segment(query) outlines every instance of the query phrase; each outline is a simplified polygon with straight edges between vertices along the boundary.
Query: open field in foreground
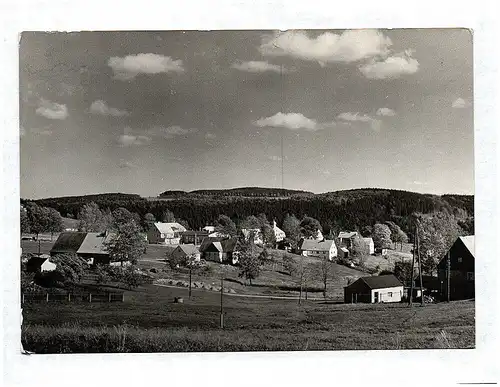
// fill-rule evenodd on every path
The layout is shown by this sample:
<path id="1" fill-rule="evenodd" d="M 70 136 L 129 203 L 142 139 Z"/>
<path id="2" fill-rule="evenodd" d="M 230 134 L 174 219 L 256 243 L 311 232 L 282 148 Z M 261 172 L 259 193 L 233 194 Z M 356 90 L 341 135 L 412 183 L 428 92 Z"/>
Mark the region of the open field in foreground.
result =
<path id="1" fill-rule="evenodd" d="M 150 285 L 135 291 L 126 292 L 124 303 L 98 304 L 71 303 L 65 304 L 25 304 L 24 309 L 24 323 L 22 331 L 22 340 L 25 349 L 39 353 L 128 352 L 232 351 L 308 350 L 393 349 L 430 348 L 473 348 L 475 344 L 474 301 L 464 301 L 416 306 L 411 309 L 402 304 L 353 305 L 306 301 L 300 307 L 295 300 L 271 300 L 224 295 L 225 330 L 219 330 L 220 294 L 194 289 L 192 299 L 187 301 L 187 290 Z M 185 304 L 172 303 L 174 296 L 185 296 Z"/>

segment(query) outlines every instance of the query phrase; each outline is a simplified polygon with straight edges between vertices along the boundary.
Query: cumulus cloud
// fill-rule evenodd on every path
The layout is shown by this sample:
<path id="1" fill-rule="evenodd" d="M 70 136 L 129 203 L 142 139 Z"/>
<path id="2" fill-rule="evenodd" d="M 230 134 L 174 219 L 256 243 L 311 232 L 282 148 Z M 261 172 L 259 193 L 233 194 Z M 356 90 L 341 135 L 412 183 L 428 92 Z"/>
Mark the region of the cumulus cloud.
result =
<path id="1" fill-rule="evenodd" d="M 281 66 L 268 63 L 267 61 L 248 61 L 244 62 L 240 61 L 232 64 L 232 68 L 242 71 L 246 72 L 255 73 L 271 72 L 280 73 L 281 71 Z M 283 67 L 283 74 L 290 71 Z"/>
<path id="2" fill-rule="evenodd" d="M 38 108 L 36 109 L 36 113 L 49 119 L 58 120 L 63 120 L 67 118 L 69 114 L 66 105 L 62 104 L 55 103 L 45 99 L 41 99 Z"/>
<path id="3" fill-rule="evenodd" d="M 364 76 L 369 79 L 392 79 L 399 78 L 401 75 L 412 74 L 416 73 L 419 69 L 419 62 L 412 57 L 412 50 L 406 50 L 405 52 L 393 55 L 381 60 L 373 59 L 367 63 L 359 66 L 359 69 Z"/>
<path id="4" fill-rule="evenodd" d="M 302 113 L 283 113 L 279 112 L 274 115 L 269 117 L 259 119 L 253 122 L 253 125 L 260 127 L 280 127 L 295 131 L 298 130 L 315 131 L 323 129 L 328 126 L 333 126 L 333 123 L 318 123 L 316 120 L 305 117 Z"/>
<path id="5" fill-rule="evenodd" d="M 118 141 L 119 145 L 123 147 L 138 146 L 146 145 L 150 143 L 152 141 L 151 137 L 146 136 L 142 135 L 126 134 L 122 134 L 124 135 L 119 136 Z"/>
<path id="6" fill-rule="evenodd" d="M 394 116 L 396 115 L 395 111 L 389 108 L 385 108 L 379 108 L 376 113 L 376 115 L 381 116 Z"/>
<path id="7" fill-rule="evenodd" d="M 461 98 L 457 98 L 454 102 L 453 100 L 452 107 L 455 108 L 460 109 L 465 108 L 471 105 L 465 99 Z"/>
<path id="8" fill-rule="evenodd" d="M 108 60 L 108 64 L 112 69 L 116 79 L 125 80 L 129 80 L 133 79 L 140 74 L 155 74 L 173 72 L 179 73 L 184 71 L 182 60 L 175 60 L 170 57 L 151 53 L 143 53 L 135 55 L 131 55 L 123 57 L 112 57 Z"/>
<path id="9" fill-rule="evenodd" d="M 90 112 L 93 114 L 110 116 L 119 117 L 126 116 L 130 115 L 129 112 L 108 106 L 106 102 L 102 100 L 96 100 L 91 104 L 90 108 Z"/>
<path id="10" fill-rule="evenodd" d="M 342 62 L 346 63 L 358 61 L 376 56 L 386 55 L 392 43 L 390 39 L 377 30 L 364 30 L 347 30 L 340 34 L 329 32 L 323 33 L 314 38 L 310 37 L 306 32 L 300 31 L 288 31 L 264 38 L 260 47 L 260 52 L 265 55 L 276 56 L 289 56 L 305 60 L 316 61 L 321 63 L 334 62 Z"/>
<path id="11" fill-rule="evenodd" d="M 206 133 L 205 136 L 206 139 L 215 139 L 217 136 L 215 134 L 211 133 Z"/>
<path id="12" fill-rule="evenodd" d="M 381 122 L 381 121 L 365 114 L 361 114 L 357 112 L 355 113 L 349 112 L 345 112 L 338 115 L 337 118 L 344 121 L 351 122 L 362 122 L 370 124 L 373 130 L 377 131 L 380 130 Z"/>

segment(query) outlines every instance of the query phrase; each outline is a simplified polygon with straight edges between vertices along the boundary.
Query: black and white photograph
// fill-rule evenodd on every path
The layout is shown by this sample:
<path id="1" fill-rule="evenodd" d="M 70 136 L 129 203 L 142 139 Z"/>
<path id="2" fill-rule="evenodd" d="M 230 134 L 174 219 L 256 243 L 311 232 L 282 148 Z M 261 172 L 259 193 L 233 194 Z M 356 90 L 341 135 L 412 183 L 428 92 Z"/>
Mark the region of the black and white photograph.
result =
<path id="1" fill-rule="evenodd" d="M 19 37 L 20 258 L 21 349 L 29 354 L 387 350 L 476 348 L 475 294 L 478 277 L 475 272 L 475 200 L 473 57 L 473 32 L 466 28 L 353 29 L 84 31 L 80 32 L 24 31 Z"/>

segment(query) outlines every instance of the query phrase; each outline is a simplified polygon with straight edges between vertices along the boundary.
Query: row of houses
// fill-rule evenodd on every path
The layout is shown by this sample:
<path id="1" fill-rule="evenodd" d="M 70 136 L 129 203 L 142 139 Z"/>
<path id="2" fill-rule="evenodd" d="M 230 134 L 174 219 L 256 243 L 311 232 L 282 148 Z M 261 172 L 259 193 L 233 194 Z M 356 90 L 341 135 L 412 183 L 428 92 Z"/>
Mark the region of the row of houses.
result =
<path id="1" fill-rule="evenodd" d="M 211 237 L 224 237 L 220 233 L 216 232 L 214 226 L 206 226 L 200 230 L 188 230 L 182 225 L 176 222 L 172 222 L 168 223 L 164 222 L 153 222 L 147 230 L 147 239 L 149 244 L 173 245 L 188 244 L 201 245 L 204 238 Z M 263 245 L 263 237 L 260 229 L 241 229 L 242 234 L 248 238 L 253 234 L 254 243 L 258 245 Z M 285 232 L 278 227 L 275 221 L 273 221 L 273 230 L 276 242 L 278 243 L 284 240 L 286 236 Z"/>

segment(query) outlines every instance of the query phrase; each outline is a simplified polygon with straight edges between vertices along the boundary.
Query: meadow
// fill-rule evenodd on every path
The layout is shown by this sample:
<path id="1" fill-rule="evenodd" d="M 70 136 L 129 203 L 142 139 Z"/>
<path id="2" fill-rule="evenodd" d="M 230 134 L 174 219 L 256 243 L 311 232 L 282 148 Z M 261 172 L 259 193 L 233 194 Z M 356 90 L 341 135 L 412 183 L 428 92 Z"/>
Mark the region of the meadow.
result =
<path id="1" fill-rule="evenodd" d="M 474 312 L 474 301 L 468 301 L 408 306 L 404 304 L 344 304 L 328 301 L 304 301 L 299 306 L 297 300 L 283 300 L 254 298 L 223 294 L 224 330 L 219 328 L 220 304 L 220 293 L 194 289 L 192 299 L 187 299 L 187 289 L 163 287 L 149 285 L 126 293 L 124 303 L 51 303 L 25 304 L 23 312 L 22 342 L 25 349 L 39 353 L 145 352 L 236 351 L 395 349 L 440 348 L 474 348 L 475 343 Z M 173 302 L 174 297 L 184 297 L 184 303 L 180 304 Z"/>

